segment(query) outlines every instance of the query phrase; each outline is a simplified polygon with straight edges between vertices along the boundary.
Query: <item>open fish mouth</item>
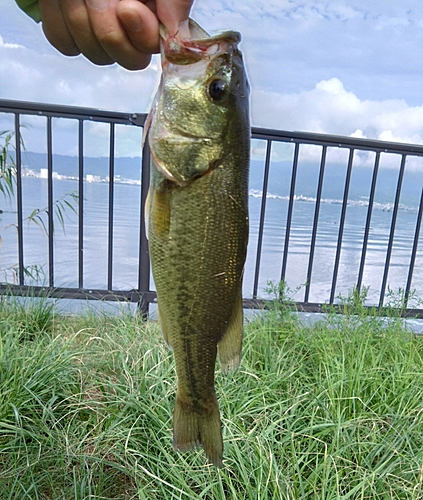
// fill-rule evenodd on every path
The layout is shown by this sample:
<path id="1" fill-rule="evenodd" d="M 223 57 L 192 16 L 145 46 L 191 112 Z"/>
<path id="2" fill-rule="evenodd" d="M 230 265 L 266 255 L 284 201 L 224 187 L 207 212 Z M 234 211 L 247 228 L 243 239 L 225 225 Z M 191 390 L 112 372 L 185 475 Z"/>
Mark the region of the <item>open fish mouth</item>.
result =
<path id="1" fill-rule="evenodd" d="M 226 52 L 233 46 L 240 42 L 241 38 L 241 34 L 236 31 L 223 31 L 210 35 L 194 21 L 190 18 L 189 23 L 189 28 L 191 35 L 190 39 L 179 38 L 178 34 L 174 36 L 169 36 L 166 29 L 161 25 L 160 33 L 163 40 L 162 45 L 162 59 L 168 63 L 173 63 L 179 65 L 192 64 L 201 60 L 210 59 L 221 53 Z"/>

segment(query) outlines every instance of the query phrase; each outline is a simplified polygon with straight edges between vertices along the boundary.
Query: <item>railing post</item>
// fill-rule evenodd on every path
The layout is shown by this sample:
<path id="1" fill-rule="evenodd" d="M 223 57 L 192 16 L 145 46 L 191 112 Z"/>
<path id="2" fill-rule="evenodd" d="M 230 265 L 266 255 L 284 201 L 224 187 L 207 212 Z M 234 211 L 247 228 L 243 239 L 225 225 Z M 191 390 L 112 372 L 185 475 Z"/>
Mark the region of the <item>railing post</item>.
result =
<path id="1" fill-rule="evenodd" d="M 146 136 L 142 151 L 141 190 L 140 217 L 140 233 L 139 256 L 139 278 L 138 287 L 141 297 L 140 301 L 138 303 L 139 312 L 145 319 L 148 315 L 149 309 L 149 303 L 146 298 L 145 294 L 150 291 L 150 261 L 148 241 L 146 231 L 147 230 L 145 222 L 146 214 L 146 208 L 145 206 L 149 189 L 150 177 L 150 152 L 148 140 Z"/>
<path id="2" fill-rule="evenodd" d="M 336 287 L 337 281 L 342 248 L 343 236 L 345 222 L 346 212 L 348 204 L 348 200 L 349 190 L 355 150 L 354 148 L 350 148 L 348 163 L 347 168 L 346 177 L 344 187 L 344 192 L 342 204 L 338 235 L 337 244 L 332 282 L 329 301 L 329 305 L 334 303 Z"/>
<path id="3" fill-rule="evenodd" d="M 52 133 L 52 119 L 49 115 L 47 118 L 47 166 L 48 176 L 47 180 L 48 202 L 48 252 L 49 274 L 49 286 L 54 287 L 54 244 L 53 240 L 54 236 L 54 217 L 53 194 L 53 156 Z"/>
<path id="4" fill-rule="evenodd" d="M 405 306 L 408 307 L 408 301 L 410 293 L 413 275 L 419 240 L 421 226 L 423 213 L 423 189 L 422 187 L 419 206 L 417 219 L 412 251 L 409 268 L 404 298 L 405 298 Z"/>
<path id="5" fill-rule="evenodd" d="M 373 208 L 375 194 L 380 160 L 380 152 L 377 152 L 375 158 L 373 170 L 372 182 L 370 191 L 367 214 L 362 249 L 360 264 L 356 288 L 359 294 L 361 290 L 365 264 L 370 230 L 370 226 Z"/>
<path id="6" fill-rule="evenodd" d="M 109 183 L 108 212 L 108 266 L 107 289 L 112 291 L 113 287 L 113 244 L 114 226 L 113 222 L 114 214 L 114 176 L 115 154 L 115 125 L 110 122 L 109 137 Z"/>
<path id="7" fill-rule="evenodd" d="M 255 270 L 254 280 L 253 287 L 253 298 L 257 299 L 259 277 L 260 269 L 262 248 L 264 225 L 266 207 L 267 195 L 267 188 L 268 184 L 271 150 L 272 143 L 269 139 L 267 142 L 265 162 L 262 191 L 262 195 L 258 236 L 257 247 Z"/>
<path id="8" fill-rule="evenodd" d="M 291 174 L 291 181 L 287 216 L 284 245 L 283 254 L 281 277 L 281 282 L 286 282 L 286 274 L 288 258 L 289 244 L 293 211 L 295 192 L 296 179 L 297 173 L 299 153 L 300 146 L 299 142 L 296 142 L 295 145 L 293 163 Z"/>
<path id="9" fill-rule="evenodd" d="M 84 279 L 83 275 L 84 265 L 84 258 L 83 254 L 84 248 L 84 217 L 83 213 L 84 207 L 84 123 L 82 119 L 79 119 L 78 136 L 78 285 L 79 289 L 83 289 L 83 283 Z"/>
<path id="10" fill-rule="evenodd" d="M 383 276 L 380 292 L 379 303 L 379 308 L 383 307 L 386 289 L 388 282 L 388 276 L 390 267 L 390 263 L 394 241 L 395 231 L 398 212 L 402 185 L 404 174 L 407 156 L 407 155 L 403 153 L 401 161 L 397 184 L 393 211 L 388 244 Z"/>
<path id="11" fill-rule="evenodd" d="M 17 193 L 17 217 L 18 239 L 18 284 L 22 286 L 24 283 L 24 261 L 23 238 L 23 210 L 22 187 L 22 166 L 21 145 L 20 122 L 20 114 L 15 112 L 15 140 L 16 162 Z"/>
<path id="12" fill-rule="evenodd" d="M 312 233 L 308 266 L 304 300 L 305 304 L 309 302 L 309 298 L 313 266 L 314 256 L 316 243 L 318 223 L 319 219 L 321 198 L 322 192 L 326 161 L 327 150 L 327 146 L 325 144 L 322 149 L 319 173 L 318 185 L 317 190 Z"/>

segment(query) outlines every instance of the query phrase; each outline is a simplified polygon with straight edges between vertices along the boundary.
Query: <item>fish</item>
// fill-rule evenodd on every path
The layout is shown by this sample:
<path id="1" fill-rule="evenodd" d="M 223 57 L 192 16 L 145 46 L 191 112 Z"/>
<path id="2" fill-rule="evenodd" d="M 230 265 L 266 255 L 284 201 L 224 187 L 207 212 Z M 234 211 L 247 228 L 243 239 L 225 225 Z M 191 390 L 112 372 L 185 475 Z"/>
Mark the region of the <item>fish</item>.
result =
<path id="1" fill-rule="evenodd" d="M 173 449 L 183 452 L 202 446 L 209 463 L 222 467 L 223 445 L 220 414 L 215 388 L 215 363 L 218 356 L 222 371 L 226 373 L 240 364 L 243 334 L 242 282 L 248 240 L 248 184 L 250 145 L 249 86 L 241 52 L 238 47 L 241 37 L 237 31 L 225 31 L 210 35 L 191 19 L 188 26 L 192 37 L 184 40 L 170 35 L 162 25 L 160 30 L 162 67 L 161 81 L 147 122 L 151 162 L 149 194 L 146 208 L 151 266 L 157 294 L 159 322 L 166 342 L 173 351 L 178 382 L 173 416 Z"/>

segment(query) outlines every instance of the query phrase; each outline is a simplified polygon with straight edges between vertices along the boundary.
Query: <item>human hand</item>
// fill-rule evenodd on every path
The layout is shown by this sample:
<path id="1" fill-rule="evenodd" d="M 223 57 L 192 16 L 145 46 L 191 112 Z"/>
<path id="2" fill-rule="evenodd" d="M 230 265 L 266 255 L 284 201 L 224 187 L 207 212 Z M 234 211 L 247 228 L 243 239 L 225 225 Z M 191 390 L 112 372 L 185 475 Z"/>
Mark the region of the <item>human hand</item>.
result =
<path id="1" fill-rule="evenodd" d="M 39 5 L 43 29 L 46 37 L 53 46 L 62 53 L 69 56 L 82 54 L 95 64 L 102 65 L 117 63 L 130 70 L 144 69 L 148 66 L 152 54 L 159 51 L 159 21 L 163 23 L 170 33 L 175 34 L 179 31 L 188 36 L 187 21 L 193 0 L 39 0 Z"/>

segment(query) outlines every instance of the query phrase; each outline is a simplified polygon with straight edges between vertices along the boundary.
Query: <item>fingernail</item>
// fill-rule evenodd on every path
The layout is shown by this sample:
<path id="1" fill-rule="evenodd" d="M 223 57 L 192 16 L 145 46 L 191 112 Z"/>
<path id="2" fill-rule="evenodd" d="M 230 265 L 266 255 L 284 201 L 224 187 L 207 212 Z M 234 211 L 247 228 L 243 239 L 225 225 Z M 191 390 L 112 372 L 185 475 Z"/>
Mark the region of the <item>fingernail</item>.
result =
<path id="1" fill-rule="evenodd" d="M 121 15 L 119 18 L 123 25 L 124 25 L 125 29 L 133 31 L 138 31 L 142 28 L 142 24 L 138 15 Z"/>
<path id="2" fill-rule="evenodd" d="M 109 4 L 110 0 L 86 0 L 87 4 L 91 9 L 100 11 L 105 10 L 109 7 Z"/>

